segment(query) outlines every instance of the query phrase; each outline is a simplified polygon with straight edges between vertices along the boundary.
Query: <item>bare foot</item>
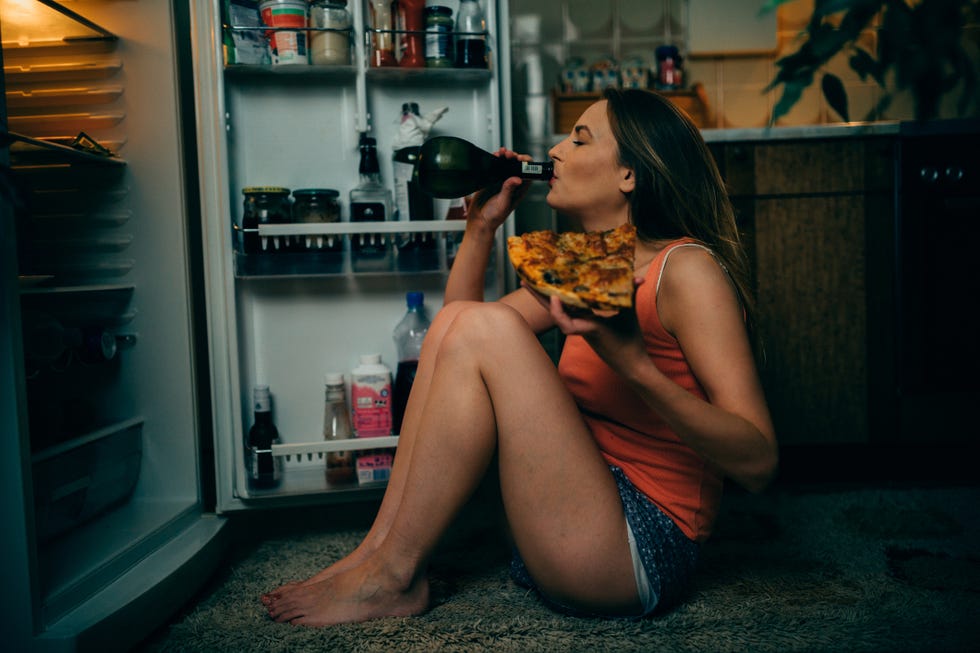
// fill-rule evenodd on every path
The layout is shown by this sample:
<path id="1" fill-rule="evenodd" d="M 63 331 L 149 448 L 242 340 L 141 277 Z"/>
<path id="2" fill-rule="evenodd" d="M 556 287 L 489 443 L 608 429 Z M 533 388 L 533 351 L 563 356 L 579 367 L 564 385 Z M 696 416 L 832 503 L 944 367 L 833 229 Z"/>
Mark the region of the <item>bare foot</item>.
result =
<path id="1" fill-rule="evenodd" d="M 389 616 L 408 616 L 420 614 L 428 608 L 429 596 L 428 578 L 424 575 L 403 583 L 372 558 L 360 565 L 335 574 L 318 582 L 295 586 L 287 593 L 266 603 L 270 617 L 276 621 L 309 626 L 325 626 L 343 623 L 359 622 Z"/>
<path id="2" fill-rule="evenodd" d="M 337 574 L 352 568 L 358 565 L 369 556 L 377 546 L 370 546 L 363 542 L 356 549 L 346 556 L 305 580 L 286 583 L 281 586 L 262 595 L 261 602 L 267 606 L 298 588 L 319 583 Z"/>

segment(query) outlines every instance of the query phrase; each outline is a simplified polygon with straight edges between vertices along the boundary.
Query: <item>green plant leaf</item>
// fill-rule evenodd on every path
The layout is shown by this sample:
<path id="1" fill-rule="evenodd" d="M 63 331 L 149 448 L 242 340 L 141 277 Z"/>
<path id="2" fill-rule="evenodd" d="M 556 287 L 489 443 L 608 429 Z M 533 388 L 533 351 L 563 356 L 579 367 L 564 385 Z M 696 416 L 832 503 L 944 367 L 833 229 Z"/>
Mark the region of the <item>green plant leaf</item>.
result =
<path id="1" fill-rule="evenodd" d="M 830 107 L 842 118 L 844 122 L 850 122 L 848 108 L 848 99 L 845 88 L 841 80 L 837 76 L 830 73 L 827 73 L 822 76 L 821 85 L 823 94 Z"/>
<path id="2" fill-rule="evenodd" d="M 773 11 L 777 10 L 780 5 L 793 1 L 794 0 L 767 0 L 760 8 L 758 12 L 760 16 Z"/>
<path id="3" fill-rule="evenodd" d="M 883 71 L 880 62 L 875 59 L 865 49 L 858 47 L 854 47 L 854 53 L 849 60 L 850 67 L 858 74 L 862 81 L 865 81 L 869 76 L 877 82 L 882 87 L 886 86 Z"/>
<path id="4" fill-rule="evenodd" d="M 848 35 L 840 30 L 826 24 L 822 24 L 819 29 L 811 31 L 807 44 L 812 49 L 813 57 L 820 63 L 826 62 L 839 52 L 850 39 Z"/>
<path id="5" fill-rule="evenodd" d="M 842 11 L 849 10 L 856 4 L 862 4 L 860 0 L 816 0 L 813 15 L 822 17 L 834 14 Z"/>
<path id="6" fill-rule="evenodd" d="M 798 101 L 802 95 L 803 91 L 809 84 L 795 79 L 784 83 L 782 95 L 774 107 L 770 122 L 772 126 L 781 117 L 787 114 Z"/>

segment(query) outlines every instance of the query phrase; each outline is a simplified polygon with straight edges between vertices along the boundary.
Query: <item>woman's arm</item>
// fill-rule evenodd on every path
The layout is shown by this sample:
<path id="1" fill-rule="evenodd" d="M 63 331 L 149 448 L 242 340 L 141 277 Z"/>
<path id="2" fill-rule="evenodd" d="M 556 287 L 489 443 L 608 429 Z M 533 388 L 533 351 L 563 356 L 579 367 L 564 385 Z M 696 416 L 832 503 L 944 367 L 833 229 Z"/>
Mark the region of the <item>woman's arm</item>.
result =
<path id="1" fill-rule="evenodd" d="M 498 192 L 488 197 L 483 195 L 484 191 L 466 199 L 466 225 L 461 243 L 448 278 L 445 290 L 444 305 L 456 301 L 484 301 L 484 281 L 497 231 L 526 193 L 528 183 L 515 176 L 506 180 Z M 553 326 L 554 322 L 547 311 L 522 287 L 499 300 L 518 310 L 537 334 Z M 528 159 L 502 148 L 498 151 L 497 156 Z"/>
<path id="2" fill-rule="evenodd" d="M 724 473 L 750 491 L 762 491 L 775 473 L 778 457 L 775 434 L 755 365 L 739 302 L 727 275 L 708 252 L 694 248 L 680 248 L 672 253 L 662 279 L 657 304 L 662 324 L 677 340 L 694 374 L 706 392 L 707 402 L 694 396 L 665 376 L 648 356 L 633 311 L 607 320 L 571 318 L 558 303 L 552 302 L 552 312 L 563 332 L 582 334 L 602 358 L 628 381 L 644 402 L 659 414 L 682 440 Z"/>

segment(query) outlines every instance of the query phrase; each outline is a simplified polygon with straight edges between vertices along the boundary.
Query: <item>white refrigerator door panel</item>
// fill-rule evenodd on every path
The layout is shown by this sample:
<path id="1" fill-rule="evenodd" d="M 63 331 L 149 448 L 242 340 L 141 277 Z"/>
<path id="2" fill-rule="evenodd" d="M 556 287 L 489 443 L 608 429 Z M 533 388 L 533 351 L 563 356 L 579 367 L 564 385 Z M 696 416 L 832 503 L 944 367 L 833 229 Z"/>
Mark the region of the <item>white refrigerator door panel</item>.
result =
<path id="1" fill-rule="evenodd" d="M 199 168 L 205 245 L 218 511 L 368 498 L 373 490 L 323 488 L 323 459 L 315 455 L 287 461 L 283 484 L 274 491 L 251 491 L 245 482 L 244 451 L 246 432 L 252 421 L 251 390 L 256 383 L 271 386 L 274 417 L 283 443 L 298 444 L 322 441 L 324 374 L 335 370 L 349 376 L 361 353 L 379 353 L 390 368 L 397 363 L 392 331 L 406 309 L 405 292 L 422 289 L 430 314 L 441 306 L 446 273 L 347 273 L 322 276 L 235 276 L 236 231 L 243 214 L 242 188 L 249 186 L 322 187 L 338 190 L 344 220 L 349 219 L 349 191 L 358 184 L 359 130 L 366 130 L 376 141 L 383 180 L 392 183 L 392 142 L 397 133 L 403 102 L 417 102 L 423 115 L 442 106 L 450 107 L 431 133 L 460 135 L 491 151 L 509 143 L 509 119 L 503 115 L 502 99 L 508 98 L 506 3 L 484 0 L 495 58 L 489 71 L 430 71 L 374 70 L 367 67 L 364 46 L 365 4 L 350 3 L 355 29 L 355 64 L 352 70 L 338 71 L 237 67 L 224 71 L 219 1 L 213 0 L 192 6 L 192 39 L 194 46 Z M 497 296 L 504 286 L 498 279 L 505 254 L 497 247 L 494 277 L 488 283 L 488 297 Z M 449 202 L 437 201 L 435 218 L 443 219 Z"/>

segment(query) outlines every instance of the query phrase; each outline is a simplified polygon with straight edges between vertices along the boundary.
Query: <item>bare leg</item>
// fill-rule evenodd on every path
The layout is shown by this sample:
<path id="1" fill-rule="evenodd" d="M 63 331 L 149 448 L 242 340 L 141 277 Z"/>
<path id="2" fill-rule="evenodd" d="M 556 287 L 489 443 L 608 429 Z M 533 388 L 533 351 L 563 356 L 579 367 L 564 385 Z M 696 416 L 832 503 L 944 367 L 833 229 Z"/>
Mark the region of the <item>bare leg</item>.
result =
<path id="1" fill-rule="evenodd" d="M 499 454 L 501 488 L 508 517 L 518 545 L 533 576 L 544 591 L 567 604 L 598 610 L 629 612 L 636 608 L 637 598 L 621 506 L 615 483 L 578 411 L 534 335 L 514 310 L 496 304 L 460 310 L 440 341 L 424 401 L 415 401 L 418 421 L 404 474 L 399 501 L 387 515 L 387 533 L 379 528 L 375 547 L 358 563 L 314 583 L 297 587 L 266 603 L 273 619 L 308 625 L 323 625 L 425 611 L 429 599 L 425 565 L 439 538 L 483 476 L 495 451 Z"/>
<path id="2" fill-rule="evenodd" d="M 263 595 L 262 602 L 267 605 L 297 587 L 321 581 L 339 572 L 354 567 L 375 550 L 388 532 L 402 498 L 415 440 L 421 407 L 425 404 L 434 366 L 435 354 L 448 328 L 460 311 L 470 304 L 457 302 L 442 309 L 435 317 L 426 336 L 419 365 L 403 420 L 395 461 L 378 514 L 363 541 L 351 553 L 304 581 L 288 583 Z"/>

